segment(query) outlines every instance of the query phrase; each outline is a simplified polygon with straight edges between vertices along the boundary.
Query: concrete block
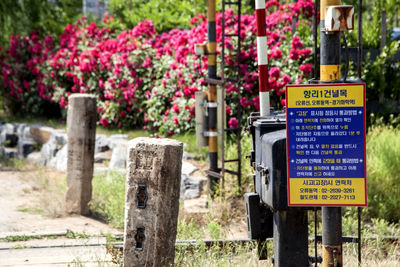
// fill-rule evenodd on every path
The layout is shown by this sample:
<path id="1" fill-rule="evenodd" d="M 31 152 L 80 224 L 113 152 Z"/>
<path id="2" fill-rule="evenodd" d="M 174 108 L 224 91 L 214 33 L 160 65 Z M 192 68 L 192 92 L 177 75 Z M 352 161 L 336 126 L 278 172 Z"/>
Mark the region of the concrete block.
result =
<path id="1" fill-rule="evenodd" d="M 169 139 L 137 138 L 129 142 L 128 149 L 128 165 L 126 187 L 125 222 L 124 247 L 124 266 L 173 266 L 179 204 L 179 190 L 180 184 L 183 146 L 180 142 Z"/>
<path id="2" fill-rule="evenodd" d="M 67 181 L 66 204 L 66 209 L 68 213 L 75 213 L 84 215 L 89 214 L 88 203 L 91 199 L 92 193 L 92 182 L 94 163 L 95 137 L 97 116 L 96 96 L 87 94 L 74 94 L 69 97 L 69 103 L 67 119 L 68 132 L 67 163 Z"/>

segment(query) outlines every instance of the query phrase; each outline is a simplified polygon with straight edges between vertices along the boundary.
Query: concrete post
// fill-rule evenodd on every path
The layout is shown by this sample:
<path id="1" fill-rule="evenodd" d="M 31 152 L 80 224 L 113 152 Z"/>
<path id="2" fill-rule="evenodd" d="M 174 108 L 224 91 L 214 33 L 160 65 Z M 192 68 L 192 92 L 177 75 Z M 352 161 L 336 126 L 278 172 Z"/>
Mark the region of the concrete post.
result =
<path id="1" fill-rule="evenodd" d="M 74 94 L 69 97 L 69 102 L 67 118 L 68 149 L 67 168 L 67 181 L 66 204 L 66 209 L 68 213 L 75 213 L 84 215 L 89 214 L 88 203 L 91 199 L 92 193 L 92 182 L 94 158 L 94 153 L 97 113 L 96 102 L 96 96 L 85 94 Z"/>
<path id="2" fill-rule="evenodd" d="M 129 142 L 128 150 L 125 212 L 124 257 L 124 266 L 155 266 L 172 266 L 174 260 L 179 204 L 180 185 L 183 147 L 182 143 L 171 139 L 137 138 Z"/>

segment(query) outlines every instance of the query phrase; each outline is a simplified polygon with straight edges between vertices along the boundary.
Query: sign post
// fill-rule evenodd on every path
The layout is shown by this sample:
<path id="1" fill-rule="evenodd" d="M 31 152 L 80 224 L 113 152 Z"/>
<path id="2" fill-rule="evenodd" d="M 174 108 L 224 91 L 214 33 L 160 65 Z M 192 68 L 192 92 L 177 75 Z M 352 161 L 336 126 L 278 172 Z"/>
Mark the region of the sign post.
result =
<path id="1" fill-rule="evenodd" d="M 366 166 L 365 161 L 366 157 L 365 138 L 365 84 L 317 84 L 313 85 L 287 85 L 287 134 L 288 194 L 288 206 L 367 206 L 366 181 Z"/>

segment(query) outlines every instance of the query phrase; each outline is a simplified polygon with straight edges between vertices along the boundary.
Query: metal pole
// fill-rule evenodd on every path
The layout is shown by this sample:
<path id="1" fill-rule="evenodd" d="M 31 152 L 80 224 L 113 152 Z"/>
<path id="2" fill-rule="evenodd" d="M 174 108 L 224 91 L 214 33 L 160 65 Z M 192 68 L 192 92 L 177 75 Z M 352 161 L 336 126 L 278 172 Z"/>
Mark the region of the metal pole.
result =
<path id="1" fill-rule="evenodd" d="M 341 5 L 341 0 L 321 0 L 320 3 L 321 20 L 320 27 L 320 79 L 322 83 L 325 81 L 334 81 L 340 79 L 340 32 L 325 32 L 325 10 L 327 6 L 334 5 Z M 322 259 L 323 257 L 322 265 L 323 267 L 342 266 L 343 261 L 342 250 L 342 228 L 341 207 L 322 207 Z"/>
<path id="2" fill-rule="evenodd" d="M 212 79 L 217 79 L 216 52 L 216 0 L 208 0 L 208 68 L 208 77 Z M 216 105 L 208 107 L 209 123 L 209 151 L 210 171 L 218 173 L 218 159 L 217 116 L 217 109 Z M 208 102 L 216 104 L 217 102 L 217 93 L 215 84 L 208 84 Z M 208 176 L 209 186 L 209 191 L 212 196 L 214 195 L 218 186 L 218 178 L 210 175 Z"/>
<path id="3" fill-rule="evenodd" d="M 313 33 L 314 45 L 313 49 L 314 57 L 314 64 L 313 77 L 316 81 L 317 79 L 317 63 L 318 59 L 317 54 L 317 48 L 318 28 L 317 16 L 318 12 L 318 7 L 319 1 L 317 0 L 315 0 L 314 7 L 313 26 Z"/>
<path id="4" fill-rule="evenodd" d="M 267 55 L 268 51 L 265 25 L 266 23 L 265 0 L 255 0 L 256 13 L 257 35 L 257 51 L 258 61 L 259 83 L 259 90 L 260 112 L 260 116 L 270 116 L 270 102 L 268 88 L 268 59 Z"/>

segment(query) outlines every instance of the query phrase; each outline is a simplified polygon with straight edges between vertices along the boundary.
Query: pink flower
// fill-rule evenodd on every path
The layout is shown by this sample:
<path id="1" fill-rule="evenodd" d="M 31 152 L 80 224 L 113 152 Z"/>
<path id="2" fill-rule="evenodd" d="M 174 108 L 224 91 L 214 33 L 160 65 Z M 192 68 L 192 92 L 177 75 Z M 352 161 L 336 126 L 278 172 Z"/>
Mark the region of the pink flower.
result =
<path id="1" fill-rule="evenodd" d="M 286 106 L 286 99 L 282 99 L 280 102 L 280 103 L 282 106 Z"/>
<path id="2" fill-rule="evenodd" d="M 282 78 L 283 83 L 287 84 L 288 83 L 292 80 L 291 79 L 289 75 L 285 74 L 284 75 L 283 73 Z"/>
<path id="3" fill-rule="evenodd" d="M 303 58 L 307 58 L 311 53 L 312 52 L 311 49 L 307 48 L 303 49 L 300 49 L 299 51 L 299 55 Z"/>
<path id="4" fill-rule="evenodd" d="M 269 74 L 270 76 L 276 78 L 274 79 L 278 79 L 280 76 L 280 68 L 276 67 L 272 67 L 269 71 Z"/>
<path id="5" fill-rule="evenodd" d="M 173 124 L 178 125 L 179 123 L 178 119 L 175 115 L 173 118 Z"/>
<path id="6" fill-rule="evenodd" d="M 173 103 L 172 110 L 174 113 L 179 113 L 180 111 L 179 106 L 175 103 Z"/>
<path id="7" fill-rule="evenodd" d="M 230 128 L 237 128 L 239 124 L 237 119 L 235 117 L 231 117 L 228 122 Z"/>
<path id="8" fill-rule="evenodd" d="M 30 86 L 28 81 L 24 80 L 23 83 L 25 89 L 28 90 L 29 90 Z"/>
<path id="9" fill-rule="evenodd" d="M 292 48 L 295 49 L 301 48 L 303 45 L 303 43 L 301 42 L 299 37 L 298 36 L 294 36 L 292 40 Z"/>
<path id="10" fill-rule="evenodd" d="M 291 49 L 289 53 L 289 58 L 293 60 L 297 60 L 299 59 L 299 55 L 298 50 L 292 49 Z"/>

